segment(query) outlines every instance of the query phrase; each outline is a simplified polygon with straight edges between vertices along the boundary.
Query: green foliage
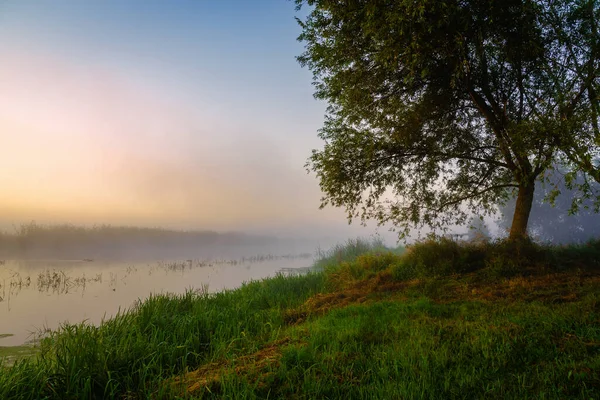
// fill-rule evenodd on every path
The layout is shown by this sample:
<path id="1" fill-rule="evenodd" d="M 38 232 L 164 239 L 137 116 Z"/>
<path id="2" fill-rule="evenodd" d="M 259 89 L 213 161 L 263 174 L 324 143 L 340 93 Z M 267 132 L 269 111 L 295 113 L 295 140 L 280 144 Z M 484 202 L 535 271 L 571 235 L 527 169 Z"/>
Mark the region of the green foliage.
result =
<path id="1" fill-rule="evenodd" d="M 314 151 L 306 166 L 317 174 L 323 194 L 322 206 L 346 207 L 349 219 L 372 219 L 397 226 L 402 237 L 412 229 L 427 226 L 440 230 L 452 224 L 464 224 L 470 212 L 483 216 L 495 209 L 497 203 L 517 193 L 521 198 L 511 234 L 516 239 L 525 236 L 535 179 L 556 161 L 563 161 L 570 172 L 582 171 L 600 182 L 600 170 L 593 160 L 599 153 L 600 71 L 599 7 L 594 0 L 571 1 L 509 0 L 499 2 L 442 0 L 380 2 L 372 0 L 295 0 L 299 8 L 305 3 L 310 7 L 307 17 L 300 23 L 302 32 L 299 38 L 305 45 L 305 52 L 298 57 L 299 63 L 313 71 L 316 97 L 330 103 L 324 125 L 319 134 L 325 147 Z M 591 194 L 588 186 L 580 185 L 583 197 Z"/>

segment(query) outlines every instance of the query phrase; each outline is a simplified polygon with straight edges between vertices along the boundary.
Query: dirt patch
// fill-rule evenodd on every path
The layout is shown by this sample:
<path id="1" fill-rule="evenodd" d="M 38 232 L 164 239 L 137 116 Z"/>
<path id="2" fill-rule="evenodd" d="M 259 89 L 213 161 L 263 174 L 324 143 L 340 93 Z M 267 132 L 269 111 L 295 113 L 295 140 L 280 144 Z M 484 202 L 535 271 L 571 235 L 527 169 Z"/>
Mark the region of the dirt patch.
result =
<path id="1" fill-rule="evenodd" d="M 328 293 L 320 293 L 309 298 L 306 302 L 296 309 L 288 310 L 284 316 L 284 320 L 288 325 L 300 324 L 305 321 L 308 317 L 322 315 L 333 309 L 345 307 L 352 304 L 359 304 L 371 301 L 378 301 L 383 295 L 396 294 L 401 293 L 405 288 L 415 285 L 418 281 L 403 282 L 399 281 L 393 281 L 392 277 L 387 271 L 383 271 L 369 279 L 357 281 L 344 288 Z"/>
<path id="2" fill-rule="evenodd" d="M 231 360 L 206 364 L 195 370 L 173 380 L 172 387 L 177 393 L 196 394 L 204 390 L 212 392 L 217 391 L 222 376 L 233 373 L 238 375 L 259 374 L 266 374 L 272 368 L 278 366 L 282 353 L 282 348 L 287 345 L 293 343 L 297 344 L 300 343 L 289 338 L 285 338 L 277 341 L 273 342 L 254 353 Z"/>

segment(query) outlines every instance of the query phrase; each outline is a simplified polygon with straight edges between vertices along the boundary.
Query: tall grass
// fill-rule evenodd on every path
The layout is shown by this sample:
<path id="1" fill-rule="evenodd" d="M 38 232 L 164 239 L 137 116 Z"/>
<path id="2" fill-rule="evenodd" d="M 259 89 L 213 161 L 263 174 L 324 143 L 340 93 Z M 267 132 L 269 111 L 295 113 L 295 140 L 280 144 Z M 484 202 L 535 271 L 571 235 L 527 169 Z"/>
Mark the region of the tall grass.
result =
<path id="1" fill-rule="evenodd" d="M 313 267 L 317 270 L 326 270 L 330 268 L 337 268 L 341 263 L 354 261 L 360 256 L 366 253 L 385 252 L 393 251 L 399 254 L 404 250 L 402 246 L 395 249 L 388 249 L 380 238 L 375 237 L 369 240 L 364 238 L 348 239 L 345 243 L 336 245 L 326 251 L 319 250 L 317 253 L 317 259 Z"/>
<path id="2" fill-rule="evenodd" d="M 88 324 L 67 325 L 41 342 L 39 357 L 21 360 L 0 372 L 0 399 L 128 398 L 325 398 L 372 399 L 487 398 L 530 399 L 600 398 L 600 273 L 598 241 L 579 246 L 551 247 L 525 243 L 513 244 L 507 242 L 468 244 L 438 239 L 417 243 L 401 254 L 382 247 L 380 242 L 354 240 L 325 253 L 315 264 L 319 271 L 299 276 L 281 276 L 244 285 L 238 289 L 209 295 L 206 291 L 189 291 L 183 295 L 155 295 L 95 327 Z"/>

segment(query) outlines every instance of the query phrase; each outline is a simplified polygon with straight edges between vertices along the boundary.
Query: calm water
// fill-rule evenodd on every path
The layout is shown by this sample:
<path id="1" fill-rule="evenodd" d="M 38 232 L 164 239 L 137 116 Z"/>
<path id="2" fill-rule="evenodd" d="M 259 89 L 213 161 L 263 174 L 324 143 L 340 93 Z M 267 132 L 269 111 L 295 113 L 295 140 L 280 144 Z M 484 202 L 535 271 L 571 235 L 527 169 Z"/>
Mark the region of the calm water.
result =
<path id="1" fill-rule="evenodd" d="M 33 339 L 42 329 L 55 329 L 64 321 L 75 323 L 86 320 L 96 324 L 114 314 L 120 309 L 128 308 L 139 299 L 144 299 L 153 293 L 182 293 L 189 289 L 200 289 L 205 285 L 212 292 L 240 286 L 243 282 L 272 276 L 279 272 L 307 268 L 312 264 L 312 257 L 306 254 L 301 256 L 263 256 L 225 260 L 195 260 L 132 262 L 111 262 L 74 260 L 56 261 L 32 260 L 25 261 L 7 260 L 0 267 L 0 334 L 14 334 L 0 339 L 0 346 L 13 346 L 23 344 Z"/>

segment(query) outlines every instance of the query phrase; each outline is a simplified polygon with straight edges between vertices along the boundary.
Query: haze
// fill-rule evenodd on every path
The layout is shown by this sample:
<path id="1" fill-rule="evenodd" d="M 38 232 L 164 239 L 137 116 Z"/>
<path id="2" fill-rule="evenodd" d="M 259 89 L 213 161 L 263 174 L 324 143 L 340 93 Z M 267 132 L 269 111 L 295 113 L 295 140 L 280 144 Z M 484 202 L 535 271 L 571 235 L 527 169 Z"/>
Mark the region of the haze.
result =
<path id="1" fill-rule="evenodd" d="M 373 232 L 355 225 L 348 227 L 342 210 L 318 210 L 320 193 L 315 175 L 307 175 L 303 165 L 312 148 L 322 145 L 316 134 L 323 121 L 325 105 L 313 99 L 310 73 L 300 68 L 294 57 L 301 52 L 293 1 L 106 1 L 98 2 L 62 1 L 42 2 L 21 0 L 2 2 L 0 6 L 0 138 L 2 145 L 0 156 L 0 228 L 33 220 L 39 223 L 118 224 L 188 229 L 239 230 L 272 234 L 295 234 L 366 235 Z"/>

